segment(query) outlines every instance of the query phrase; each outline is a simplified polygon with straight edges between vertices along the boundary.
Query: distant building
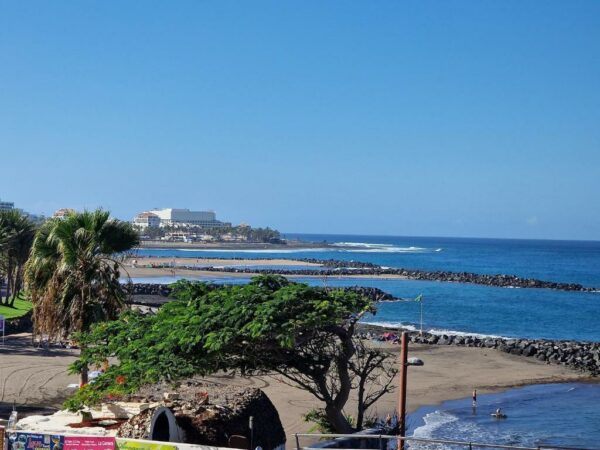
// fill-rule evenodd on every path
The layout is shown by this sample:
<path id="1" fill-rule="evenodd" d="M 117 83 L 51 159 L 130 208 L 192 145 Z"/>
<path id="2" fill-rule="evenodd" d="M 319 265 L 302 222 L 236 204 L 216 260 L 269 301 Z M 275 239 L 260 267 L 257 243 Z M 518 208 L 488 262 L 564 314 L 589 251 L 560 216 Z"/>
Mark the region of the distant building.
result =
<path id="1" fill-rule="evenodd" d="M 216 215 L 214 211 L 193 211 L 186 209 L 166 208 L 168 209 L 154 209 L 148 212 L 159 217 L 161 227 L 162 226 L 195 226 L 208 229 L 212 228 L 231 227 L 231 223 L 223 222 L 216 219 Z"/>
<path id="2" fill-rule="evenodd" d="M 161 223 L 161 220 L 159 216 L 153 213 L 149 212 L 142 212 L 135 216 L 134 221 L 133 219 L 133 224 L 142 228 L 153 227 L 159 227 Z"/>
<path id="3" fill-rule="evenodd" d="M 14 204 L 13 202 L 1 201 L 0 199 L 0 210 L 10 210 L 14 209 Z"/>
<path id="4" fill-rule="evenodd" d="M 75 212 L 75 210 L 68 208 L 62 208 L 55 211 L 52 217 L 62 219 L 71 214 Z"/>

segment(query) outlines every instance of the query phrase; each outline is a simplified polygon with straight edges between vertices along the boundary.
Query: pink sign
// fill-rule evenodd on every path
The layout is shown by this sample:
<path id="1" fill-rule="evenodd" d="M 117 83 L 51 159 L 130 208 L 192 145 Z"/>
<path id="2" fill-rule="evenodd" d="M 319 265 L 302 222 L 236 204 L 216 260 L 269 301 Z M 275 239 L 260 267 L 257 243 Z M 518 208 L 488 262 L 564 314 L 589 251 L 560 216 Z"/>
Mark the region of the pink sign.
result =
<path id="1" fill-rule="evenodd" d="M 64 438 L 64 450 L 115 450 L 115 437 L 103 437 L 69 436 Z"/>

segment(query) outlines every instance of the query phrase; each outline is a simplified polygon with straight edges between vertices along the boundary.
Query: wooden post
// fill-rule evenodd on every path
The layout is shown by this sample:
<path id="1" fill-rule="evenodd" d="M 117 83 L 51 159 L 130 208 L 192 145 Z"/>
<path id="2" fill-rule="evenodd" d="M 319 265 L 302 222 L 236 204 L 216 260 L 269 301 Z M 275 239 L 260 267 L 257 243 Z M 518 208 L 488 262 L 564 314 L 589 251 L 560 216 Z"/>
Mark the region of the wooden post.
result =
<path id="1" fill-rule="evenodd" d="M 407 381 L 408 337 L 406 332 L 402 332 L 401 339 L 400 368 L 399 375 L 400 375 L 399 388 L 399 434 L 401 437 L 405 437 L 406 428 L 406 395 Z M 398 450 L 404 450 L 404 440 L 399 440 L 398 445 Z"/>

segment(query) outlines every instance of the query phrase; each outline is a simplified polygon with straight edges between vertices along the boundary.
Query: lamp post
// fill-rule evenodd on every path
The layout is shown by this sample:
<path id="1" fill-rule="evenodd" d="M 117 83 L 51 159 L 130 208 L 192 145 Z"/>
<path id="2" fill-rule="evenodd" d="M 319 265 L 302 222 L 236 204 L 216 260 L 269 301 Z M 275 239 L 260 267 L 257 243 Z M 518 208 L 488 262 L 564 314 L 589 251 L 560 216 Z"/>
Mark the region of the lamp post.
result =
<path id="1" fill-rule="evenodd" d="M 399 372 L 400 377 L 399 384 L 399 437 L 405 437 L 406 429 L 406 422 L 405 418 L 406 414 L 407 375 L 407 369 L 409 365 L 423 365 L 422 361 L 419 360 L 408 362 L 408 334 L 404 330 L 401 335 L 400 369 Z M 398 450 L 404 450 L 404 439 L 398 439 Z"/>

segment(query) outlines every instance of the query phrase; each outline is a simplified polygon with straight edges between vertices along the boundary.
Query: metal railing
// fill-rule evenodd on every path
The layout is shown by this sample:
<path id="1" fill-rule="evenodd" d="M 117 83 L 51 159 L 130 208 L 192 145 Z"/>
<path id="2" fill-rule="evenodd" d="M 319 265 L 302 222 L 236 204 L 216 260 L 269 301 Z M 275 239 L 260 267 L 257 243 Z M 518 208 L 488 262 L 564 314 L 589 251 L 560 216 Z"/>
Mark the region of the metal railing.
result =
<path id="1" fill-rule="evenodd" d="M 468 441 L 406 437 L 392 435 L 364 434 L 309 434 L 295 433 L 296 450 L 323 450 L 324 446 L 320 445 L 312 447 L 300 447 L 300 438 L 331 439 L 337 440 L 342 439 L 362 440 L 363 439 L 375 439 L 379 440 L 379 450 L 386 450 L 389 439 L 390 440 L 407 443 L 442 444 L 456 446 L 460 446 L 470 450 L 480 448 L 506 449 L 509 450 L 600 450 L 600 448 L 595 449 L 587 447 L 586 448 L 555 446 L 548 446 L 526 447 L 510 445 L 485 443 Z M 347 447 L 330 447 L 348 450 L 360 450 L 362 449 Z"/>

